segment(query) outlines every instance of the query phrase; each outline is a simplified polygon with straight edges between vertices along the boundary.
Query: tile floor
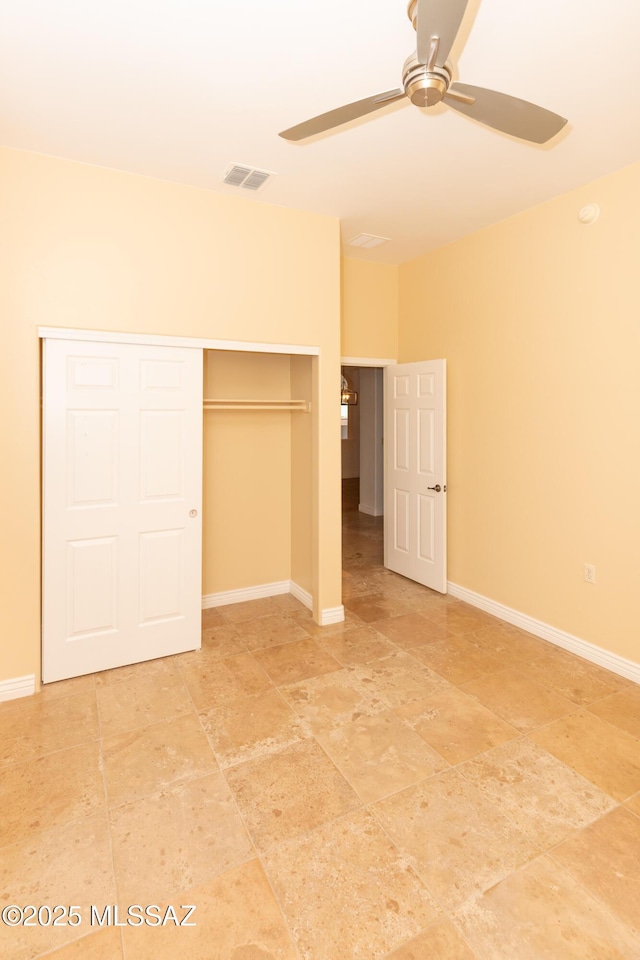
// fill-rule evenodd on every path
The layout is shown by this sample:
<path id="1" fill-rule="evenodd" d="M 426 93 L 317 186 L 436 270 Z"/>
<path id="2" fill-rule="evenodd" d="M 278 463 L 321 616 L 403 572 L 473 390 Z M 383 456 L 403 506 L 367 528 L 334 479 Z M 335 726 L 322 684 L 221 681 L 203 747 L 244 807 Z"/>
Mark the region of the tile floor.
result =
<path id="1" fill-rule="evenodd" d="M 279 597 L 205 611 L 202 651 L 48 686 L 34 698 L 0 704 L 0 902 L 79 906 L 82 925 L 13 928 L 0 924 L 0 957 L 11 960 L 48 956 L 61 960 L 430 960 L 638 960 L 640 956 L 640 687 L 452 599 L 437 595 L 381 567 L 381 522 L 358 513 L 352 484 L 346 486 L 344 528 L 346 623 L 319 629 L 295 599 Z M 195 906 L 194 926 L 91 927 L 89 905 L 119 905 L 121 922 L 128 905 Z"/>

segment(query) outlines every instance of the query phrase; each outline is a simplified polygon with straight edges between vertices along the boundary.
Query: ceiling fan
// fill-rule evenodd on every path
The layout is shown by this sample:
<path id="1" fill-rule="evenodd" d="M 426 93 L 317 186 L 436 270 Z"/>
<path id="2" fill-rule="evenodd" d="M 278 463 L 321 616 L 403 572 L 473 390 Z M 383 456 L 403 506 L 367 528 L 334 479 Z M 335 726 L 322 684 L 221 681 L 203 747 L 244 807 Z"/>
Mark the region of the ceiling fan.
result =
<path id="1" fill-rule="evenodd" d="M 543 144 L 557 134 L 567 122 L 565 118 L 532 103 L 482 87 L 452 81 L 452 64 L 447 58 L 458 33 L 469 0 L 410 0 L 407 13 L 417 33 L 417 52 L 405 61 L 402 74 L 403 87 L 354 102 L 322 114 L 281 132 L 279 136 L 290 141 L 303 140 L 373 112 L 406 97 L 417 107 L 430 107 L 442 101 L 453 109 L 486 125 L 521 139 Z"/>

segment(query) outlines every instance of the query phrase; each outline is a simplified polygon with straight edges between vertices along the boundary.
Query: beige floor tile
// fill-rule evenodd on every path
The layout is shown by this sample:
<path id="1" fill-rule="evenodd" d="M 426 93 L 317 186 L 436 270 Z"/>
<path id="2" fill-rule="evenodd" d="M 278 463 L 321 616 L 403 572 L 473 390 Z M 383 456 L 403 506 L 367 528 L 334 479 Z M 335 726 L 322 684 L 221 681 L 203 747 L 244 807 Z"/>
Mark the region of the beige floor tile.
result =
<path id="1" fill-rule="evenodd" d="M 373 717 L 365 717 L 330 731 L 317 734 L 318 741 L 365 804 L 375 801 L 412 785 L 446 768 L 446 762 L 417 734 L 390 710 Z"/>
<path id="2" fill-rule="evenodd" d="M 626 802 L 625 807 L 640 817 L 640 793 Z"/>
<path id="3" fill-rule="evenodd" d="M 203 632 L 201 646 L 198 650 L 190 651 L 178 655 L 173 659 L 178 670 L 188 666 L 203 666 L 209 663 L 213 663 L 234 656 L 248 652 L 247 648 L 240 636 L 236 626 L 227 623 L 217 624 L 210 629 Z"/>
<path id="4" fill-rule="evenodd" d="M 488 626 L 495 626 L 496 622 L 495 618 L 465 603 L 459 601 L 444 605 L 430 605 L 428 610 L 425 614 L 431 621 L 447 629 L 450 636 L 460 635 L 470 633 Z"/>
<path id="5" fill-rule="evenodd" d="M 630 682 L 600 667 L 557 647 L 550 646 L 549 651 L 543 656 L 527 663 L 529 675 L 578 705 L 584 706 L 631 686 Z"/>
<path id="6" fill-rule="evenodd" d="M 121 929 L 110 927 L 88 935 L 46 955 L 47 960 L 122 960 L 123 955 L 121 945 Z"/>
<path id="7" fill-rule="evenodd" d="M 321 634 L 317 636 L 317 640 L 326 651 L 344 666 L 350 666 L 366 663 L 389 655 L 397 648 L 386 640 L 380 633 L 368 626 L 351 626 L 339 634 L 325 637 Z"/>
<path id="8" fill-rule="evenodd" d="M 8 765 L 2 769 L 0 780 L 0 846 L 29 838 L 48 829 L 92 816 L 105 808 L 104 786 L 100 766 L 99 743 L 93 742 L 50 754 L 42 758 Z"/>
<path id="9" fill-rule="evenodd" d="M 422 698 L 448 686 L 443 679 L 414 657 L 403 651 L 397 651 L 385 658 L 350 668 L 365 688 L 378 697 L 389 707 L 396 707 L 414 700 Z"/>
<path id="10" fill-rule="evenodd" d="M 180 656 L 160 658 L 141 662 L 99 672 L 95 674 L 95 681 L 97 689 L 127 680 L 135 679 L 141 682 L 148 680 L 156 682 L 162 682 L 176 678 L 176 668 Z"/>
<path id="11" fill-rule="evenodd" d="M 320 747 L 312 740 L 304 740 L 269 756 L 237 765 L 226 770 L 226 776 L 247 826 L 258 849 L 263 852 L 273 845 L 300 835 L 359 806 L 359 799 Z"/>
<path id="12" fill-rule="evenodd" d="M 449 636 L 448 629 L 428 619 L 428 615 L 414 612 L 382 620 L 372 622 L 371 626 L 397 645 L 406 650 L 429 643 L 445 639 Z"/>
<path id="13" fill-rule="evenodd" d="M 475 609 L 466 604 L 462 604 L 460 600 L 450 594 L 442 594 L 434 590 L 427 589 L 427 593 L 429 602 L 429 608 L 437 607 L 438 608 L 443 608 L 447 606 L 459 607 L 463 610 L 468 609 Z M 495 618 L 490 618 L 491 622 L 495 622 Z"/>
<path id="14" fill-rule="evenodd" d="M 549 855 L 629 926 L 640 932 L 640 819 L 624 808 L 619 807 L 557 847 Z"/>
<path id="15" fill-rule="evenodd" d="M 237 810 L 236 805 L 222 774 L 217 773 L 173 787 L 160 794 L 115 808 L 110 815 L 117 886 L 120 904 L 144 904 L 157 901 L 149 898 L 166 897 L 201 884 L 254 856 L 254 850 Z"/>
<path id="16" fill-rule="evenodd" d="M 65 680 L 50 683 L 42 684 L 40 690 L 34 697 L 45 699 L 53 699 L 59 697 L 65 697 L 94 692 L 96 684 L 95 679 L 95 674 L 90 674 L 85 676 L 76 677 Z"/>
<path id="17" fill-rule="evenodd" d="M 48 830 L 36 837 L 11 844 L 0 851 L 0 899 L 2 904 L 64 906 L 78 905 L 81 919 L 80 925 L 9 927 L 0 922 L 0 956 L 5 960 L 26 960 L 76 939 L 91 931 L 89 906 L 113 903 L 116 896 L 108 826 L 105 815 L 98 815 L 80 822 Z M 85 954 L 71 952 L 68 957 L 84 958 Z M 100 953 L 95 953 L 95 960 L 102 959 Z M 85 955 L 94 960 L 94 953 Z"/>
<path id="18" fill-rule="evenodd" d="M 197 906 L 189 921 L 195 923 L 195 927 L 175 927 L 126 929 L 123 934 L 127 960 L 174 960 L 181 957 L 187 960 L 297 960 L 297 955 L 283 917 L 259 862 L 251 860 L 198 887 L 181 894 L 178 902 Z"/>
<path id="19" fill-rule="evenodd" d="M 497 654 L 502 657 L 506 665 L 513 662 L 525 661 L 544 656 L 550 649 L 549 643 L 504 622 L 498 621 L 494 624 L 486 626 L 474 631 L 467 639 L 489 652 Z"/>
<path id="20" fill-rule="evenodd" d="M 299 718 L 277 690 L 273 689 L 264 693 L 224 703 L 201 714 L 200 719 L 211 743 L 217 759 L 223 769 L 236 764 L 266 756 L 312 735 L 309 726 Z"/>
<path id="21" fill-rule="evenodd" d="M 409 723 L 420 736 L 451 764 L 457 764 L 497 745 L 518 736 L 518 731 L 502 720 L 471 697 L 451 685 L 430 696 L 396 708 L 397 715 Z"/>
<path id="22" fill-rule="evenodd" d="M 217 607 L 210 607 L 202 610 L 202 626 L 203 628 L 212 626 L 216 624 L 222 624 L 228 622 Z"/>
<path id="23" fill-rule="evenodd" d="M 436 916 L 436 907 L 421 882 L 370 816 L 363 811 L 323 826 L 303 838 L 286 843 L 268 853 L 264 858 L 265 868 L 290 926 L 301 957 L 307 960 L 377 960 L 427 926 Z"/>
<path id="24" fill-rule="evenodd" d="M 375 592 L 380 592 L 391 597 L 403 599 L 414 602 L 420 606 L 424 606 L 430 603 L 433 592 L 423 585 L 402 576 L 383 567 L 382 558 L 378 561 L 371 564 L 372 573 L 370 579 L 375 586 Z"/>
<path id="25" fill-rule="evenodd" d="M 492 674 L 460 686 L 464 692 L 474 697 L 492 711 L 522 732 L 527 732 L 577 710 L 577 705 L 536 681 L 528 675 L 526 664 L 521 664 Z"/>
<path id="26" fill-rule="evenodd" d="M 353 573 L 343 574 L 342 583 L 342 593 L 343 603 L 350 602 L 364 596 L 371 594 L 374 589 L 374 585 L 370 581 L 367 576 Z"/>
<path id="27" fill-rule="evenodd" d="M 452 909 L 474 894 L 491 886 L 539 853 L 537 846 L 499 810 L 457 771 L 447 771 L 375 804 L 370 808 L 396 846 L 407 857 L 438 902 L 447 909 Z"/>
<path id="28" fill-rule="evenodd" d="M 309 635 L 303 626 L 301 621 L 287 616 L 271 615 L 237 624 L 238 631 L 248 650 L 255 651 L 306 639 Z"/>
<path id="29" fill-rule="evenodd" d="M 579 711 L 529 734 L 529 738 L 547 750 L 618 801 L 626 800 L 640 789 L 640 744 L 635 738 L 586 711 Z"/>
<path id="30" fill-rule="evenodd" d="M 387 956 L 386 960 L 476 960 L 476 956 L 471 950 L 453 924 L 448 920 L 441 920 L 434 923 L 423 933 L 407 944 Z"/>
<path id="31" fill-rule="evenodd" d="M 203 628 L 201 650 L 213 659 L 220 659 L 247 651 L 246 647 L 235 626 L 224 622 Z"/>
<path id="32" fill-rule="evenodd" d="M 462 684 L 502 669 L 505 664 L 500 656 L 481 649 L 460 635 L 413 649 L 412 654 L 451 683 Z"/>
<path id="33" fill-rule="evenodd" d="M 340 669 L 341 665 L 312 638 L 306 638 L 266 649 L 254 651 L 254 656 L 256 660 L 262 667 L 275 685 L 282 685 L 291 683 L 332 672 Z"/>
<path id="34" fill-rule="evenodd" d="M 612 809 L 614 802 L 608 795 L 599 790 L 569 767 L 540 747 L 525 738 L 499 746 L 461 765 L 458 769 L 474 786 L 541 848 L 551 847 Z"/>
<path id="35" fill-rule="evenodd" d="M 413 603 L 394 597 L 387 597 L 384 593 L 377 592 L 346 600 L 345 607 L 365 622 L 371 622 L 390 618 L 412 612 Z"/>
<path id="36" fill-rule="evenodd" d="M 273 611 L 276 615 L 291 617 L 295 618 L 311 612 L 298 600 L 291 594 L 274 595 L 271 600 Z"/>
<path id="37" fill-rule="evenodd" d="M 120 734 L 158 721 L 172 719 L 178 716 L 193 712 L 194 708 L 185 685 L 176 670 L 166 675 L 149 676 L 138 679 L 134 676 L 129 679 L 98 686 L 97 692 L 101 731 L 103 737 Z"/>
<path id="38" fill-rule="evenodd" d="M 283 687 L 280 691 L 299 717 L 307 721 L 314 732 L 330 729 L 363 716 L 372 716 L 386 709 L 386 704 L 360 682 L 350 669 L 345 669 Z"/>
<path id="39" fill-rule="evenodd" d="M 571 877 L 547 857 L 542 857 L 464 905 L 453 915 L 468 941 L 480 958 L 530 960 L 636 960 L 640 955 L 640 940 Z"/>
<path id="40" fill-rule="evenodd" d="M 218 661 L 206 660 L 180 667 L 180 673 L 186 685 L 197 710 L 202 711 L 218 704 L 223 701 L 232 700 L 266 691 L 273 688 L 270 679 L 251 654 L 244 653 Z"/>
<path id="41" fill-rule="evenodd" d="M 0 764 L 36 758 L 58 750 L 98 739 L 99 729 L 96 696 L 93 691 L 72 696 L 53 698 L 43 698 L 38 695 L 9 702 L 0 713 Z"/>
<path id="42" fill-rule="evenodd" d="M 190 714 L 173 720 L 165 721 L 107 738 L 103 742 L 103 765 L 109 806 L 115 806 L 145 797 L 174 783 L 203 776 L 216 770 L 217 765 L 205 734 L 195 714 Z"/>
<path id="43" fill-rule="evenodd" d="M 590 711 L 601 718 L 627 732 L 636 738 L 640 740 L 640 686 L 635 685 L 631 688 L 608 697 L 601 701 L 594 703 L 589 706 Z"/>
<path id="44" fill-rule="evenodd" d="M 244 622 L 272 614 L 274 613 L 273 598 L 267 597 L 254 600 L 220 606 L 216 608 L 219 613 L 227 622 L 236 623 Z"/>

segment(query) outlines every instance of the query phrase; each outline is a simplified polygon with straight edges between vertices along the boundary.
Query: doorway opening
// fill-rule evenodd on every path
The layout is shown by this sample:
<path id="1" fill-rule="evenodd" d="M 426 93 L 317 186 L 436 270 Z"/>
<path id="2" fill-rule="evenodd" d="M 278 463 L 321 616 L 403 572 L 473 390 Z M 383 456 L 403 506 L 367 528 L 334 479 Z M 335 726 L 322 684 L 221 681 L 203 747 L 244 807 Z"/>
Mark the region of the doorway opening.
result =
<path id="1" fill-rule="evenodd" d="M 347 581 L 365 568 L 370 575 L 373 567 L 382 567 L 384 562 L 384 489 L 383 434 L 384 409 L 383 400 L 383 366 L 377 366 L 342 363 L 343 399 L 346 399 L 345 384 L 351 402 L 342 404 L 341 409 L 343 556 L 343 567 Z"/>
<path id="2" fill-rule="evenodd" d="M 358 512 L 382 520 L 383 567 L 440 593 L 447 592 L 446 541 L 446 365 L 445 359 L 417 361 L 388 366 L 384 361 L 365 361 L 343 358 L 343 398 L 351 399 L 355 414 L 352 434 L 343 435 L 343 481 L 358 480 Z M 347 497 L 352 501 L 356 493 L 354 483 Z M 367 418 L 367 396 L 371 399 Z M 352 382 L 344 379 L 348 373 Z"/>

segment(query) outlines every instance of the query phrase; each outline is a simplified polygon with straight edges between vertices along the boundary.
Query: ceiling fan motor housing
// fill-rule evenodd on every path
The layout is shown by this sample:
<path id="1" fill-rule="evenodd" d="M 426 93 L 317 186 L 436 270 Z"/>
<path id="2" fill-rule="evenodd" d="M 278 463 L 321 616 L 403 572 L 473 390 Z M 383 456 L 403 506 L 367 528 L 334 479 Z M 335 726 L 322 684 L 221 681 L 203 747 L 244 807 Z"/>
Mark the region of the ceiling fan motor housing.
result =
<path id="1" fill-rule="evenodd" d="M 446 93 L 452 78 L 451 64 L 448 62 L 442 67 L 435 66 L 430 71 L 425 64 L 419 62 L 414 53 L 405 62 L 403 68 L 403 85 L 406 94 L 413 104 L 419 107 L 430 107 L 440 102 Z"/>

